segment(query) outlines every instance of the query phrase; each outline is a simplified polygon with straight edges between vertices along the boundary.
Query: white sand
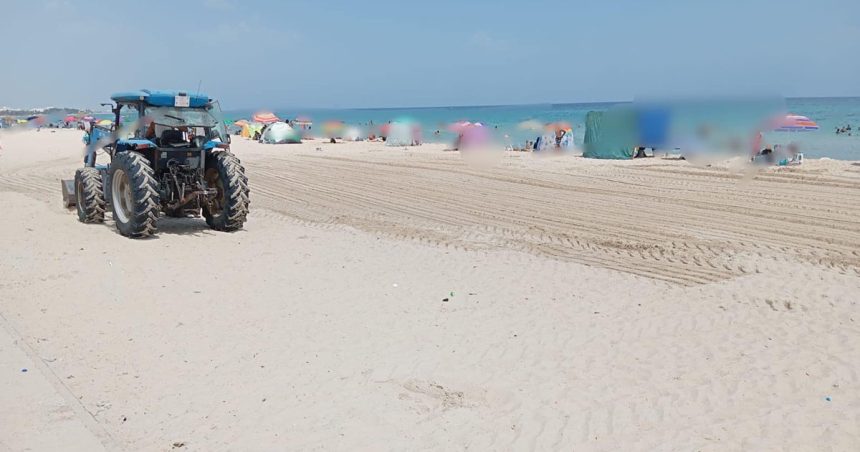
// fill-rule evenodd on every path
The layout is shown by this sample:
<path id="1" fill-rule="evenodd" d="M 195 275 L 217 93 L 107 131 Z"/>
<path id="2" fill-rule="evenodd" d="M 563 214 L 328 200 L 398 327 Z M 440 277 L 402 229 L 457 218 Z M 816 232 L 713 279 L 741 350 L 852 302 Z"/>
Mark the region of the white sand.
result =
<path id="1" fill-rule="evenodd" d="M 204 450 L 852 450 L 860 443 L 860 318 L 860 167 L 847 162 L 811 161 L 798 168 L 770 169 L 753 177 L 718 168 L 695 168 L 685 162 L 655 159 L 617 163 L 510 153 L 491 167 L 463 161 L 459 155 L 432 145 L 406 151 L 374 143 L 265 146 L 238 139 L 233 150 L 243 159 L 252 188 L 252 212 L 245 230 L 234 234 L 211 232 L 200 219 L 161 219 L 158 239 L 135 241 L 117 235 L 111 225 L 84 225 L 60 205 L 60 178 L 71 178 L 80 160 L 79 132 L 45 131 L 3 136 L 0 154 L 0 308 L 9 338 L 0 338 L 0 377 L 4 395 L 15 392 L 40 407 L 0 404 L 0 448 L 51 450 L 54 443 L 85 451 L 93 441 L 121 450 Z"/>

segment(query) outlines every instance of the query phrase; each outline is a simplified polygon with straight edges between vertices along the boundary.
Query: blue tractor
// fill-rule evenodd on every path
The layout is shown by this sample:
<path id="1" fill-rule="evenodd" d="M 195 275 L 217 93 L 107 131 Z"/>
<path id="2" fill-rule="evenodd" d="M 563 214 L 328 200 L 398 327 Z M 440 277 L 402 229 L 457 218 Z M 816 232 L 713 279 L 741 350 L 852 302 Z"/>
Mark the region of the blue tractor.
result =
<path id="1" fill-rule="evenodd" d="M 234 231 L 242 228 L 249 210 L 249 195 L 248 182 L 239 159 L 230 152 L 230 139 L 221 116 L 219 104 L 204 94 L 168 91 L 141 90 L 114 94 L 110 104 L 114 117 L 113 125 L 106 129 L 93 122 L 85 139 L 87 150 L 83 167 L 76 171 L 74 182 L 64 180 L 64 191 L 70 192 L 67 197 L 68 204 L 73 198 L 80 222 L 103 223 L 108 204 L 115 224 L 121 235 L 136 238 L 149 237 L 157 232 L 157 219 L 163 214 L 176 217 L 199 216 L 201 212 L 210 228 L 221 231 Z M 96 164 L 101 150 L 110 158 L 109 164 Z"/>

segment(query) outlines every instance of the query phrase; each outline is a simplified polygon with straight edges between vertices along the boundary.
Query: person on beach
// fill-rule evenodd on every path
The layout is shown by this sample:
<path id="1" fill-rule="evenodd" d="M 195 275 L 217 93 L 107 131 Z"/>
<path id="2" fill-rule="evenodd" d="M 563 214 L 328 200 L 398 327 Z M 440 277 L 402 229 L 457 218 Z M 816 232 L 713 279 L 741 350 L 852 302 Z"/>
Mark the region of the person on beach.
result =
<path id="1" fill-rule="evenodd" d="M 156 138 L 155 125 L 155 121 L 151 121 L 148 126 L 144 137 L 149 140 L 153 140 Z"/>

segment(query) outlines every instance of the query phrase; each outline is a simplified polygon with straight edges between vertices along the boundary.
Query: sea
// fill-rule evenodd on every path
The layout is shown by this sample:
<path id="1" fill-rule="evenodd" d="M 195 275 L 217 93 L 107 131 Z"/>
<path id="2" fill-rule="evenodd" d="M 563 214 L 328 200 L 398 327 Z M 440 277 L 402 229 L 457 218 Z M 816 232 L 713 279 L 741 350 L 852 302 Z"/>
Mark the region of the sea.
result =
<path id="1" fill-rule="evenodd" d="M 502 141 L 512 144 L 523 144 L 528 140 L 534 140 L 536 133 L 517 126 L 528 119 L 546 123 L 562 121 L 572 125 L 576 143 L 581 144 L 585 134 L 585 116 L 590 111 L 603 111 L 614 108 L 623 108 L 627 102 L 605 102 L 600 103 L 573 103 L 483 106 L 326 109 L 302 108 L 282 108 L 270 110 L 281 118 L 309 117 L 317 125 L 330 120 L 337 120 L 367 131 L 387 122 L 406 119 L 420 124 L 424 140 L 430 142 L 453 142 L 455 135 L 447 130 L 449 124 L 462 121 L 479 122 L 491 128 Z M 771 132 L 765 134 L 765 142 L 769 144 L 786 144 L 793 142 L 799 144 L 806 157 L 818 158 L 823 157 L 844 160 L 860 160 L 860 97 L 841 97 L 837 98 L 784 98 L 784 111 L 809 117 L 820 126 L 820 130 L 808 132 Z M 242 110 L 225 110 L 225 117 L 232 120 L 249 119 L 256 111 L 248 109 Z M 836 134 L 837 129 L 851 125 L 851 133 Z"/>

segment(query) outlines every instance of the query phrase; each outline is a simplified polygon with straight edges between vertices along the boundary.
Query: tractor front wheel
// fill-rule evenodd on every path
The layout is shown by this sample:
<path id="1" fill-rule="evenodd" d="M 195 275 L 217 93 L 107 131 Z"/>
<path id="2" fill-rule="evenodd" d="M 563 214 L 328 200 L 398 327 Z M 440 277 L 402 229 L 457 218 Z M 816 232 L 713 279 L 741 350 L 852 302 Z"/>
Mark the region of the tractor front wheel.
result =
<path id="1" fill-rule="evenodd" d="M 148 162 L 141 154 L 131 151 L 116 153 L 111 163 L 109 176 L 112 213 L 116 227 L 122 235 L 134 238 L 141 238 L 151 236 L 157 232 L 156 222 L 159 214 L 160 204 L 156 181 L 153 171 Z"/>
<path id="2" fill-rule="evenodd" d="M 104 194 L 102 174 L 98 169 L 90 167 L 85 167 L 77 170 L 74 179 L 76 205 L 79 221 L 86 223 L 100 223 L 104 221 L 104 218 L 106 206 Z"/>
<path id="3" fill-rule="evenodd" d="M 212 229 L 231 232 L 242 228 L 249 210 L 249 191 L 244 170 L 239 161 L 234 155 L 228 152 L 216 152 L 207 156 L 204 178 L 208 186 L 216 189 L 217 193 L 213 199 L 203 208 L 203 213 L 207 223 Z"/>

